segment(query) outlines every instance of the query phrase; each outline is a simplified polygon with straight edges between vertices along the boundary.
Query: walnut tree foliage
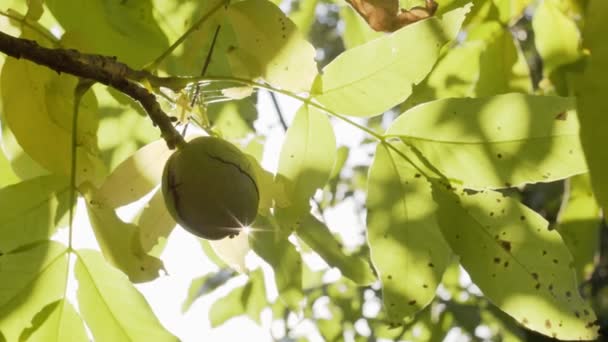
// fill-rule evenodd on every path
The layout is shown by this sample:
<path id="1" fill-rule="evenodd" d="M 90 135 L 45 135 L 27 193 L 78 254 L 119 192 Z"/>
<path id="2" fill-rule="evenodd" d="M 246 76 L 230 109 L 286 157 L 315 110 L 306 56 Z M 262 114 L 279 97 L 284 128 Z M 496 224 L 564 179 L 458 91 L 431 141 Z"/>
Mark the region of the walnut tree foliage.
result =
<path id="1" fill-rule="evenodd" d="M 360 340 L 441 341 L 454 326 L 474 338 L 479 325 L 489 329 L 489 340 L 521 341 L 551 337 L 561 340 L 595 340 L 608 317 L 597 286 L 601 213 L 608 205 L 608 157 L 603 136 L 608 129 L 608 3 L 603 0 L 436 0 L 438 7 L 388 33 L 372 31 L 362 9 L 367 3 L 377 6 L 384 1 L 355 1 L 357 12 L 347 1 L 195 0 L 0 0 L 0 126 L 0 341 L 174 341 L 179 339 L 165 328 L 133 284 L 157 280 L 163 269 L 163 249 L 176 223 L 166 210 L 160 185 L 163 168 L 176 142 L 202 134 L 216 136 L 238 145 L 253 163 L 261 203 L 250 233 L 218 241 L 199 240 L 202 250 L 221 270 L 193 280 L 182 309 L 243 273 L 249 280 L 213 304 L 208 315 L 213 327 L 243 314 L 260 323 L 260 311 L 270 307 L 274 320 L 285 320 L 284 338 L 307 340 L 291 331 L 299 323 L 287 318 L 312 321 L 325 341 L 341 341 L 348 335 Z M 255 129 L 258 95 L 263 92 L 291 99 L 300 105 L 292 121 L 285 124 L 279 107 L 275 114 L 286 127 L 276 172 L 260 166 L 267 132 Z M 71 240 L 81 227 L 72 221 L 76 207 L 87 214 L 100 251 L 75 248 Z M 352 202 L 362 227 L 329 225 L 323 213 Z M 338 146 L 339 126 L 361 131 L 366 137 L 359 145 Z M 243 261 L 246 254 L 256 254 L 273 270 L 267 278 L 261 269 L 248 269 Z M 118 216 L 117 209 L 145 198 L 146 203 L 130 221 Z M 312 269 L 304 260 L 313 253 L 327 264 L 322 270 Z M 273 281 L 279 298 L 267 299 L 265 279 Z M 70 278 L 77 282 L 76 303 L 66 297 Z M 425 1 L 401 0 L 401 8 L 423 7 Z M 346 245 L 343 235 L 359 236 L 359 243 Z M 328 270 L 339 270 L 340 277 L 327 278 Z M 330 315 L 313 308 L 322 305 Z"/>

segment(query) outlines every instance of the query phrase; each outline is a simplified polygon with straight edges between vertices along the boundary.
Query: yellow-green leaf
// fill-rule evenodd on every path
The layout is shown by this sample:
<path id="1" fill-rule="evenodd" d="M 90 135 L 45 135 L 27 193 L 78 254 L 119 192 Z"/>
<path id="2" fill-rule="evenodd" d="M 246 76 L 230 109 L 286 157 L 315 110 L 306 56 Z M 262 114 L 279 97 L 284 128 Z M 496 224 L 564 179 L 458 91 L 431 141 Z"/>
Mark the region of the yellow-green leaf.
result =
<path id="1" fill-rule="evenodd" d="M 401 115 L 387 131 L 387 136 L 399 136 L 403 141 L 419 150 L 426 159 L 447 177 L 469 188 L 500 188 L 538 182 L 548 182 L 587 172 L 578 136 L 578 122 L 572 99 L 552 96 L 536 96 L 520 94 L 506 94 L 484 98 L 459 98 L 438 100 L 415 107 Z"/>
<path id="2" fill-rule="evenodd" d="M 168 149 L 165 141 L 161 139 L 144 146 L 120 164 L 107 178 L 99 190 L 99 194 L 106 198 L 106 204 L 112 208 L 116 208 L 135 201 L 151 191 L 160 184 L 164 167 L 167 160 L 174 151 Z"/>
<path id="3" fill-rule="evenodd" d="M 229 8 L 228 15 L 237 38 L 238 46 L 232 48 L 228 53 L 234 75 L 250 79 L 261 78 L 272 85 L 292 91 L 308 91 L 317 73 L 317 68 L 315 60 L 315 48 L 307 42 L 294 24 L 276 5 L 266 0 L 247 0 L 233 3 Z"/>
<path id="4" fill-rule="evenodd" d="M 135 68 L 139 68 L 159 55 L 168 47 L 168 40 L 158 25 L 152 13 L 152 5 L 150 0 L 134 1 L 109 1 L 97 0 L 81 1 L 59 0 L 45 0 L 46 4 L 63 29 L 73 35 L 79 37 L 84 44 L 78 47 L 84 52 L 96 53 L 113 56 Z"/>
<path id="5" fill-rule="evenodd" d="M 20 246 L 34 242 L 49 239 L 56 231 L 60 221 L 68 211 L 68 181 L 65 177 L 55 176 L 43 176 L 5 187 L 0 190 L 0 253 L 6 253 Z"/>
<path id="6" fill-rule="evenodd" d="M 149 201 L 140 212 L 134 222 L 137 226 L 138 234 L 133 238 L 137 237 L 137 242 L 141 247 L 143 252 L 159 257 L 164 247 L 164 244 L 168 238 L 169 234 L 172 232 L 176 225 L 175 221 L 168 211 L 165 204 L 162 192 L 159 188 Z"/>
<path id="7" fill-rule="evenodd" d="M 32 330 L 25 330 L 19 341 L 38 342 L 88 342 L 89 340 L 82 320 L 71 303 L 64 299 L 58 301 L 47 306 L 36 316 Z M 37 324 L 36 319 L 44 320 Z"/>
<path id="8" fill-rule="evenodd" d="M 476 193 L 433 182 L 433 195 L 438 205 L 437 217 L 442 232 L 454 252 L 459 255 L 461 264 L 488 299 L 527 328 L 561 340 L 591 340 L 597 337 L 596 317 L 590 306 L 580 296 L 570 253 L 560 236 L 555 230 L 549 230 L 548 223 L 545 219 L 519 202 L 494 191 L 488 190 Z"/>
<path id="9" fill-rule="evenodd" d="M 600 246 L 600 208 L 596 201 L 592 191 L 589 176 L 586 174 L 570 178 L 567 183 L 567 190 L 564 196 L 564 201 L 559 213 L 557 229 L 571 253 L 574 260 L 574 265 L 579 283 L 588 279 L 595 267 L 594 259 Z"/>
<path id="10" fill-rule="evenodd" d="M 436 205 L 433 201 L 430 184 L 409 164 L 399 154 L 380 143 L 369 171 L 367 201 L 367 232 L 372 262 L 381 281 L 384 309 L 391 323 L 399 324 L 406 317 L 417 313 L 430 303 L 435 296 L 435 291 L 450 260 L 451 252 L 439 229 L 435 216 Z M 404 150 L 403 144 L 394 143 L 400 150 Z"/>
<path id="11" fill-rule="evenodd" d="M 581 57 L 581 37 L 575 22 L 564 14 L 559 8 L 559 1 L 549 0 L 544 0 L 539 5 L 534 14 L 532 25 L 534 32 L 534 41 L 537 50 L 542 59 L 543 73 L 546 75 L 550 75 L 552 71 L 561 65 L 572 63 Z"/>
<path id="12" fill-rule="evenodd" d="M 0 310 L 0 331 L 8 341 L 17 341 L 22 331 L 26 328 L 37 313 L 49 304 L 64 297 L 67 278 L 68 263 L 66 246 L 50 241 L 27 246 L 10 253 L 5 253 L 0 256 Z"/>
<path id="13" fill-rule="evenodd" d="M 606 44 L 606 32 L 608 32 L 608 2 L 601 0 L 591 0 L 588 7 L 585 28 L 583 34 L 583 45 L 591 52 L 581 82 L 577 90 L 577 105 L 580 115 L 581 127 L 580 131 L 581 141 L 589 167 L 593 188 L 598 201 L 604 210 L 608 209 L 608 158 L 608 150 L 603 146 L 606 139 L 605 132 L 608 132 L 608 122 L 606 113 L 608 113 L 608 102 L 605 97 L 608 92 L 608 83 L 604 81 L 608 78 L 608 44 Z"/>
<path id="14" fill-rule="evenodd" d="M 11 130 L 19 144 L 28 155 L 39 164 L 53 173 L 70 176 L 71 168 L 71 138 L 74 91 L 78 78 L 65 74 L 61 74 L 28 61 L 8 58 L 3 66 L 0 81 L 2 86 L 1 90 L 3 117 L 6 124 Z M 80 102 L 77 136 L 77 185 L 87 180 L 96 183 L 100 182 L 104 174 L 104 166 L 98 157 L 97 140 L 97 131 L 98 121 L 96 100 L 92 92 L 87 92 Z M 29 33 L 25 28 L 23 38 L 39 38 L 39 34 Z M 24 98 L 22 94 L 28 94 L 29 98 Z"/>
<path id="15" fill-rule="evenodd" d="M 234 289 L 226 296 L 215 301 L 209 310 L 209 317 L 212 327 L 216 327 L 222 324 L 229 319 L 245 313 L 256 322 L 260 323 L 260 312 L 267 304 L 263 274 L 261 268 L 249 274 L 249 280 L 244 286 Z"/>
<path id="16" fill-rule="evenodd" d="M 532 91 L 532 83 L 530 77 L 530 72 L 525 58 L 519 47 L 515 43 L 514 38 L 509 30 L 505 28 L 503 24 L 495 21 L 488 21 L 473 30 L 469 34 L 468 41 L 482 41 L 485 46 L 480 55 L 479 60 L 478 79 L 476 83 L 475 92 L 477 97 L 501 94 L 511 92 L 521 92 L 526 93 Z"/>
<path id="17" fill-rule="evenodd" d="M 245 258 L 248 253 L 251 249 L 250 247 L 248 234 L 246 232 L 242 232 L 233 238 L 225 238 L 221 240 L 209 241 L 210 245 L 218 256 L 229 266 L 238 272 L 243 273 L 246 271 Z"/>
<path id="18" fill-rule="evenodd" d="M 310 214 L 303 217 L 297 228 L 297 235 L 330 266 L 338 268 L 343 275 L 360 285 L 369 285 L 377 279 L 368 261 L 361 256 L 345 254 L 342 246 L 340 242 L 330 231 L 327 226 Z"/>
<path id="19" fill-rule="evenodd" d="M 163 264 L 161 260 L 147 254 L 139 243 L 138 235 L 138 228 L 135 224 L 127 223 L 121 220 L 116 213 L 113 208 L 106 203 L 106 199 L 92 188 L 88 188 L 85 195 L 87 206 L 87 210 L 92 227 L 98 243 L 105 258 L 110 263 L 124 272 L 132 282 L 144 282 L 152 280 L 158 277 L 159 270 L 163 268 Z"/>
<path id="20" fill-rule="evenodd" d="M 436 61 L 443 46 L 455 37 L 470 6 L 445 13 L 442 18 L 433 17 L 405 27 L 391 34 L 380 37 L 367 43 L 345 51 L 324 68 L 322 76 L 318 77 L 314 90 L 315 99 L 328 108 L 339 113 L 356 116 L 373 116 L 378 115 L 407 99 L 412 91 L 412 86 L 423 80 L 431 70 Z"/>
<path id="21" fill-rule="evenodd" d="M 255 253 L 267 262 L 272 268 L 274 273 L 274 277 L 280 297 L 290 308 L 295 308 L 299 307 L 299 302 L 303 299 L 302 286 L 302 259 L 300 254 L 291 243 L 288 239 L 289 234 L 279 227 L 275 217 L 272 216 L 266 217 L 259 216 L 253 226 L 253 233 L 248 235 L 251 246 Z"/>
<path id="22" fill-rule="evenodd" d="M 78 257 L 75 268 L 75 273 L 78 284 L 77 296 L 81 313 L 95 340 L 100 341 L 148 341 L 152 342 L 161 341 L 179 341 L 163 327 L 145 299 L 122 273 L 110 266 L 98 252 L 90 250 L 79 250 L 77 253 Z"/>
<path id="23" fill-rule="evenodd" d="M 310 199 L 318 188 L 322 188 L 326 183 L 332 170 L 337 155 L 335 136 L 330 122 L 327 116 L 314 107 L 304 106 L 297 112 L 293 122 L 287 131 L 280 155 L 278 168 L 277 179 L 284 182 L 287 194 L 292 206 L 296 213 L 302 213 L 308 211 Z"/>

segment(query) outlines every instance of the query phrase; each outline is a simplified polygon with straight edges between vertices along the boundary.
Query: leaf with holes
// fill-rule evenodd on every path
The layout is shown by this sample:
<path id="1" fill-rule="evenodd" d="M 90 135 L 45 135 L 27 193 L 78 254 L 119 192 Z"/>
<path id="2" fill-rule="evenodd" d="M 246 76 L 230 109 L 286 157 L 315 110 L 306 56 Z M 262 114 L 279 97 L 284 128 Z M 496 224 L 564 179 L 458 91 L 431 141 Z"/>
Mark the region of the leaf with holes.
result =
<path id="1" fill-rule="evenodd" d="M 391 323 L 399 324 L 405 317 L 418 313 L 435 298 L 435 291 L 450 260 L 451 252 L 440 232 L 435 216 L 436 205 L 433 201 L 429 183 L 407 162 L 396 151 L 390 150 L 385 144 L 379 144 L 369 172 L 367 202 L 367 230 L 371 259 L 382 285 L 384 308 Z M 403 151 L 403 144 L 394 143 L 399 149 Z"/>
<path id="2" fill-rule="evenodd" d="M 78 256 L 75 268 L 75 274 L 78 284 L 77 296 L 81 313 L 95 340 L 104 341 L 176 341 L 178 340 L 163 327 L 144 298 L 121 272 L 107 264 L 101 254 L 92 250 L 80 250 L 76 252 Z"/>
<path id="3" fill-rule="evenodd" d="M 387 131 L 386 135 L 400 137 L 405 143 L 414 147 L 434 166 L 447 177 L 469 188 L 478 189 L 517 186 L 529 183 L 554 181 L 582 173 L 587 170 L 578 136 L 578 122 L 572 99 L 552 96 L 537 96 L 513 93 L 484 98 L 459 98 L 438 100 L 417 106 L 402 114 Z"/>
<path id="4" fill-rule="evenodd" d="M 548 222 L 539 215 L 519 202 L 494 191 L 489 190 L 474 193 L 433 182 L 433 196 L 438 205 L 437 216 L 441 231 L 455 253 L 460 256 L 460 261 L 475 283 L 489 300 L 524 326 L 545 335 L 564 340 L 591 340 L 597 337 L 596 317 L 590 306 L 579 294 L 571 255 L 557 231 L 548 229 Z"/>
<path id="5" fill-rule="evenodd" d="M 85 194 L 87 211 L 96 239 L 105 258 L 113 265 L 127 274 L 132 282 L 144 282 L 152 280 L 158 277 L 159 270 L 163 268 L 163 264 L 161 260 L 155 257 L 146 254 L 139 243 L 138 234 L 139 229 L 136 225 L 122 221 L 111 207 L 106 204 L 106 199 L 92 188 L 87 188 Z"/>

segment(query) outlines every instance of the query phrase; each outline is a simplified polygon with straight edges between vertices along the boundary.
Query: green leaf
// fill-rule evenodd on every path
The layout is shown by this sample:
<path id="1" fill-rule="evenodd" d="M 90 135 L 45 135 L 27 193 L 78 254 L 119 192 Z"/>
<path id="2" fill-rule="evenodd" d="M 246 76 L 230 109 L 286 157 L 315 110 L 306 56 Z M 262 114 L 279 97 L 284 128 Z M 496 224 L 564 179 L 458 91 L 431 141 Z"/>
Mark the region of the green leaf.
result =
<path id="1" fill-rule="evenodd" d="M 206 61 L 206 57 L 210 49 L 216 28 L 221 25 L 221 29 L 218 36 L 211 59 L 207 68 L 206 75 L 223 76 L 228 76 L 232 74 L 227 55 L 230 46 L 236 45 L 236 39 L 230 24 L 227 20 L 227 9 L 223 6 L 201 23 L 196 30 L 192 31 L 165 61 L 165 69 L 171 75 L 182 75 L 199 76 Z M 224 2 L 225 0 L 198 1 L 194 0 L 175 2 L 163 0 L 153 0 L 154 17 L 159 18 L 157 22 L 172 43 L 179 38 L 213 8 L 220 2 Z"/>
<path id="2" fill-rule="evenodd" d="M 14 251 L 0 255 L 0 279 L 4 279 L 0 284 L 0 330 L 7 341 L 17 341 L 22 331 L 27 328 L 34 316 L 47 305 L 63 297 L 67 279 L 68 260 L 65 246 L 51 241 L 27 246 Z"/>
<path id="3" fill-rule="evenodd" d="M 109 266 L 98 252 L 91 250 L 79 250 L 77 253 L 78 257 L 75 268 L 75 274 L 78 281 L 78 288 L 77 295 L 80 311 L 95 340 L 104 341 L 176 341 L 178 340 L 163 327 L 152 311 L 149 305 L 144 298 L 121 272 Z"/>
<path id="4" fill-rule="evenodd" d="M 162 192 L 162 190 L 158 189 L 144 208 L 139 213 L 137 217 L 134 221 L 138 228 L 137 230 L 138 234 L 134 238 L 138 239 L 137 243 L 141 246 L 143 252 L 159 257 L 170 234 L 177 224 L 166 208 Z"/>
<path id="5" fill-rule="evenodd" d="M 438 204 L 437 217 L 443 234 L 454 252 L 460 256 L 461 265 L 466 269 L 474 282 L 489 300 L 526 327 L 545 335 L 564 340 L 590 340 L 597 337 L 597 328 L 593 325 L 596 318 L 591 308 L 580 296 L 572 263 L 572 258 L 566 246 L 557 232 L 549 229 L 545 219 L 519 202 L 494 191 L 488 190 L 472 194 L 462 189 L 443 184 L 433 183 L 433 195 Z"/>
<path id="6" fill-rule="evenodd" d="M 195 278 L 191 282 L 187 296 L 182 305 L 182 313 L 188 311 L 195 300 L 211 292 L 226 283 L 234 274 L 233 270 L 225 269 L 220 270 L 220 271 Z"/>
<path id="7" fill-rule="evenodd" d="M 433 201 L 430 186 L 426 180 L 396 152 L 388 149 L 387 145 L 379 144 L 369 172 L 367 202 L 367 229 L 372 263 L 381 281 L 384 307 L 390 322 L 398 324 L 407 316 L 411 316 L 421 310 L 431 302 L 435 296 L 435 291 L 451 258 L 450 249 L 441 234 L 435 216 L 436 205 Z M 404 146 L 400 143 L 399 150 L 403 150 Z"/>
<path id="8" fill-rule="evenodd" d="M 71 171 L 71 137 L 74 90 L 78 78 L 65 74 L 61 74 L 28 61 L 8 58 L 3 66 L 0 78 L 3 116 L 4 122 L 11 130 L 20 146 L 34 160 L 50 172 L 68 176 Z M 98 184 L 104 175 L 104 166 L 98 157 L 97 140 L 96 136 L 98 123 L 96 98 L 89 92 L 80 100 L 77 139 L 77 185 L 87 180 Z M 25 29 L 22 38 L 35 39 L 41 37 L 36 33 L 30 33 Z M 30 100 L 22 98 L 25 93 L 29 94 Z"/>
<path id="9" fill-rule="evenodd" d="M 251 250 L 249 242 L 248 233 L 242 232 L 234 237 L 226 239 L 227 238 L 215 241 L 209 241 L 210 245 L 218 256 L 229 266 L 238 272 L 243 273 L 246 271 L 245 258 L 249 251 Z"/>
<path id="10" fill-rule="evenodd" d="M 92 188 L 87 188 L 85 195 L 88 215 L 97 241 L 104 256 L 109 263 L 123 271 L 133 283 L 150 281 L 158 277 L 159 270 L 163 268 L 163 264 L 161 260 L 145 253 L 139 242 L 138 235 L 138 227 L 134 224 L 124 222 L 117 215 L 113 208 L 106 203 L 106 199 Z"/>
<path id="11" fill-rule="evenodd" d="M 209 318 L 211 323 L 211 327 L 218 327 L 229 319 L 245 313 L 256 322 L 260 323 L 260 312 L 267 304 L 265 291 L 263 274 L 260 268 L 249 275 L 249 280 L 244 286 L 234 289 L 226 296 L 214 302 L 209 311 Z"/>
<path id="12" fill-rule="evenodd" d="M 34 325 L 31 330 L 27 329 L 21 336 L 20 341 L 37 342 L 85 342 L 89 341 L 82 319 L 71 304 L 66 299 L 62 299 L 44 308 L 34 319 Z M 37 319 L 43 320 L 37 324 Z"/>
<path id="13" fill-rule="evenodd" d="M 346 49 L 351 49 L 360 45 L 362 45 L 374 39 L 381 37 L 384 33 L 373 31 L 362 17 L 350 6 L 344 6 L 340 8 L 340 17 L 344 23 L 344 31 L 342 38 Z"/>
<path id="14" fill-rule="evenodd" d="M 516 186 L 528 183 L 554 181 L 587 171 L 578 137 L 578 122 L 572 99 L 550 96 L 536 96 L 520 94 L 506 94 L 484 98 L 442 99 L 418 106 L 402 114 L 387 131 L 387 136 L 399 136 L 403 141 L 419 150 L 422 155 L 448 178 L 474 189 Z"/>
<path id="15" fill-rule="evenodd" d="M 7 126 L 5 122 L 2 122 L 2 113 L 0 113 L 0 124 L 2 124 L 1 144 L 7 160 L 10 165 L 10 169 L 1 172 L 8 172 L 12 171 L 20 180 L 29 180 L 29 179 L 49 174 L 49 171 L 45 169 L 33 160 L 22 148 L 17 141 L 16 138 L 12 132 Z"/>
<path id="16" fill-rule="evenodd" d="M 289 232 L 285 232 L 278 224 L 274 216 L 264 217 L 259 215 L 253 226 L 253 233 L 249 235 L 250 244 L 255 253 L 263 259 L 273 268 L 274 277 L 280 297 L 291 309 L 299 307 L 299 302 L 303 299 L 302 286 L 302 259 L 300 253 L 296 250 L 294 245 L 288 240 Z"/>
<path id="17" fill-rule="evenodd" d="M 567 191 L 564 195 L 564 201 L 559 213 L 557 229 L 573 257 L 578 280 L 582 282 L 590 277 L 594 269 L 594 259 L 599 247 L 600 225 L 600 209 L 593 195 L 589 178 L 586 174 L 570 178 L 567 184 Z"/>
<path id="18" fill-rule="evenodd" d="M 608 13 L 608 2 L 600 0 L 590 0 L 585 27 L 583 34 L 583 44 L 591 53 L 580 84 L 577 88 L 577 105 L 580 116 L 581 125 L 580 132 L 581 141 L 589 167 L 593 188 L 598 201 L 603 209 L 608 209 L 608 160 L 604 146 L 605 138 L 605 132 L 608 132 L 608 120 L 604 117 L 608 110 L 608 103 L 605 98 L 608 91 L 608 85 L 604 80 L 608 79 L 608 46 L 605 42 L 608 25 L 607 17 Z"/>
<path id="19" fill-rule="evenodd" d="M 559 8 L 559 3 L 553 0 L 546 0 L 541 2 L 534 14 L 532 25 L 534 33 L 534 40 L 536 48 L 542 59 L 543 74 L 550 75 L 552 71 L 561 65 L 568 64 L 574 62 L 581 57 L 581 48 L 580 50 L 581 37 L 575 22 L 564 14 Z"/>
<path id="20" fill-rule="evenodd" d="M 229 7 L 228 16 L 237 38 L 238 46 L 231 48 L 228 54 L 234 75 L 238 77 L 253 79 L 260 77 L 270 84 L 291 91 L 308 91 L 317 73 L 317 67 L 314 59 L 316 53 L 314 47 L 306 41 L 292 21 L 274 4 L 266 0 L 247 0 L 234 3 Z"/>
<path id="21" fill-rule="evenodd" d="M 441 19 L 434 17 L 407 26 L 389 35 L 384 36 L 344 52 L 324 68 L 322 76 L 317 78 L 315 89 L 315 99 L 331 110 L 353 116 L 372 116 L 380 114 L 405 100 L 412 93 L 412 85 L 417 84 L 425 78 L 435 64 L 443 45 L 455 37 L 470 5 L 445 14 Z"/>
<path id="22" fill-rule="evenodd" d="M 442 57 L 426 79 L 419 86 L 415 87 L 412 96 L 405 102 L 405 108 L 409 108 L 421 103 L 443 98 L 456 97 L 473 97 L 475 94 L 475 86 L 479 76 L 479 62 L 480 56 L 485 48 L 485 44 L 480 41 L 467 41 L 451 49 Z"/>
<path id="23" fill-rule="evenodd" d="M 116 208 L 130 203 L 139 199 L 151 191 L 160 184 L 164 167 L 167 160 L 174 151 L 168 149 L 165 141 L 161 139 L 144 146 L 125 160 L 109 175 L 99 190 L 99 195 L 106 198 L 106 204 L 112 208 Z"/>
<path id="24" fill-rule="evenodd" d="M 212 247 L 209 240 L 204 240 L 206 239 L 199 238 L 198 240 L 202 249 L 204 253 L 211 262 L 221 268 L 225 268 L 229 266 L 224 262 L 224 260 L 223 259 L 219 257 Z"/>
<path id="25" fill-rule="evenodd" d="M 317 189 L 323 187 L 326 183 L 332 170 L 337 155 L 335 136 L 330 122 L 327 116 L 314 107 L 303 106 L 297 112 L 293 122 L 287 131 L 280 155 L 278 168 L 277 179 L 285 183 L 287 195 L 296 213 L 308 212 L 309 207 L 309 201 Z"/>
<path id="26" fill-rule="evenodd" d="M 511 92 L 529 92 L 533 89 L 528 65 L 523 54 L 519 48 L 515 43 L 514 38 L 509 30 L 505 29 L 501 23 L 495 21 L 491 21 L 483 24 L 471 32 L 468 39 L 472 41 L 481 40 L 485 45 L 484 49 L 481 53 L 479 59 L 479 74 L 475 89 L 476 96 L 480 97 Z"/>
<path id="27" fill-rule="evenodd" d="M 5 253 L 25 244 L 49 239 L 58 229 L 59 222 L 68 211 L 68 179 L 58 176 L 43 176 L 5 187 L 0 190 L 0 253 Z"/>
<path id="28" fill-rule="evenodd" d="M 150 0 L 132 1 L 107 1 L 99 0 L 81 1 L 59 0 L 46 0 L 46 5 L 67 33 L 80 38 L 81 46 L 69 46 L 79 49 L 84 52 L 115 56 L 121 61 L 135 68 L 139 68 L 159 55 L 168 47 L 168 40 L 158 25 L 152 13 L 152 5 Z"/>
<path id="29" fill-rule="evenodd" d="M 20 178 L 16 175 L 11 166 L 2 149 L 2 145 L 0 143 L 0 188 L 19 182 Z"/>
<path id="30" fill-rule="evenodd" d="M 310 214 L 303 217 L 300 224 L 297 229 L 297 235 L 311 248 L 322 257 L 325 262 L 332 267 L 338 268 L 343 275 L 359 285 L 368 285 L 374 282 L 376 278 L 368 261 L 361 256 L 345 254 L 341 243 L 330 231 L 327 226 Z"/>
<path id="31" fill-rule="evenodd" d="M 258 114 L 254 103 L 251 99 L 247 98 L 246 99 L 219 104 L 210 104 L 207 109 L 208 120 L 213 124 L 213 128 L 219 130 L 223 138 L 230 140 L 241 139 L 249 134 L 253 133 L 253 123 L 257 118 Z"/>
<path id="32" fill-rule="evenodd" d="M 304 36 L 308 36 L 315 21 L 316 17 L 316 10 L 319 0 L 310 0 L 308 1 L 303 1 L 299 2 L 296 9 L 292 9 L 289 13 L 289 17 L 294 23 L 298 29 Z"/>

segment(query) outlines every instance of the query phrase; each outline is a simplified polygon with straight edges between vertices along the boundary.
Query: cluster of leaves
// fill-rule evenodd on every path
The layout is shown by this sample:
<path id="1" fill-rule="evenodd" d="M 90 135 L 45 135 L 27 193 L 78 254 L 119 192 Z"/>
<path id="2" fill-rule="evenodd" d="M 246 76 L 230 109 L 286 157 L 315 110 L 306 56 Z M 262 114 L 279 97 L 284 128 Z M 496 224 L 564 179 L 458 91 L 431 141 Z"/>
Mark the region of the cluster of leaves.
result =
<path id="1" fill-rule="evenodd" d="M 200 296 L 216 289 L 238 272 L 248 274 L 248 282 L 214 304 L 209 315 L 214 327 L 237 315 L 246 314 L 259 322 L 261 310 L 271 305 L 274 318 L 287 320 L 290 315 L 313 320 L 325 340 L 342 340 L 345 329 L 366 336 L 414 340 L 441 340 L 454 325 L 474 335 L 476 326 L 485 325 L 499 338 L 519 340 L 530 330 L 561 339 L 596 339 L 598 321 L 589 301 L 580 295 L 578 284 L 589 276 L 602 208 L 606 208 L 608 192 L 601 139 L 606 103 L 600 96 L 607 91 L 608 49 L 602 42 L 608 5 L 602 0 L 443 0 L 435 15 L 388 34 L 374 33 L 346 2 L 294 1 L 286 14 L 270 0 L 220 1 L 121 1 L 7 0 L 0 21 L 1 31 L 36 41 L 41 45 L 113 56 L 133 68 L 176 77 L 165 77 L 167 88 L 142 82 L 180 123 L 196 122 L 210 133 L 240 143 L 253 160 L 261 161 L 264 137 L 255 133 L 252 123 L 257 118 L 255 89 L 263 89 L 299 100 L 302 104 L 286 132 L 275 175 L 257 166 L 261 200 L 259 216 L 251 234 L 212 243 L 201 241 L 202 250 L 223 270 L 194 280 L 185 308 Z M 5 340 L 88 340 L 85 324 L 94 340 L 176 340 L 160 323 L 132 283 L 153 281 L 163 267 L 160 254 L 175 223 L 166 211 L 158 185 L 170 150 L 133 100 L 116 91 L 96 84 L 81 98 L 73 94 L 78 80 L 26 61 L 4 57 L 0 80 L 2 108 L 2 154 L 0 158 L 0 317 L 0 331 Z M 319 213 L 365 193 L 365 243 L 349 251 Z M 557 222 L 551 222 L 518 200 L 526 184 L 564 181 L 567 188 Z M 349 148 L 337 146 L 331 118 L 359 128 L 376 141 L 373 159 L 355 167 L 348 163 Z M 75 228 L 69 224 L 74 190 L 82 199 L 102 253 L 71 247 Z M 309 34 L 320 46 L 327 37 L 314 29 L 339 18 L 344 24 L 340 37 L 346 49 L 318 70 L 315 47 L 304 38 Z M 271 266 L 279 297 L 273 304 L 267 303 L 263 273 L 246 269 L 244 258 L 251 250 Z M 301 256 L 314 252 L 343 277 L 327 282 L 322 271 L 311 271 Z M 131 221 L 120 219 L 115 210 L 149 195 L 147 203 Z M 78 310 L 65 298 L 72 271 L 78 284 Z M 484 296 L 459 281 L 462 266 Z M 70 225 L 67 245 L 51 239 L 65 225 Z M 422 5 L 424 1 L 401 1 L 403 9 Z M 318 6 L 329 12 L 323 19 L 314 15 Z M 327 316 L 314 309 L 321 304 L 330 311 Z M 213 44 L 213 56 L 206 65 L 206 56 Z M 533 34 L 534 42 L 516 37 Z M 368 309 L 379 302 L 383 310 Z"/>

